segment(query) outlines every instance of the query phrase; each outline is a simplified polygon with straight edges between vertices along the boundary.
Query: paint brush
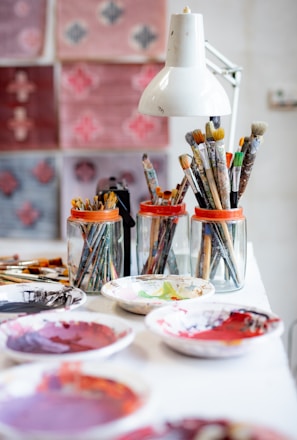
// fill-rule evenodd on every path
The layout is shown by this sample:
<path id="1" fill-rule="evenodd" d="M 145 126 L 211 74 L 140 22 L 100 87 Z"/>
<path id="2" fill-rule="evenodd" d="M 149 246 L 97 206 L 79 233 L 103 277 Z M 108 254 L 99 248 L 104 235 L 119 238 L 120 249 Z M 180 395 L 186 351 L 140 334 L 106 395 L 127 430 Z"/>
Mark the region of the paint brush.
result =
<path id="1" fill-rule="evenodd" d="M 193 191 L 197 201 L 200 207 L 206 207 L 204 199 L 201 192 L 191 168 L 192 157 L 188 154 L 184 154 L 179 156 L 179 160 L 182 168 L 186 176 Z"/>
<path id="2" fill-rule="evenodd" d="M 202 274 L 202 278 L 208 281 L 209 279 L 210 274 L 211 258 L 211 251 L 212 241 L 211 228 L 209 224 L 205 224 L 204 232 L 203 237 L 203 259 Z"/>
<path id="3" fill-rule="evenodd" d="M 267 129 L 268 125 L 266 122 L 254 122 L 252 125 L 252 132 L 250 138 L 249 144 L 246 151 L 244 155 L 241 172 L 240 179 L 238 194 L 238 201 L 243 194 L 246 188 L 253 168 L 258 150 L 263 141 L 263 136 Z"/>
<path id="4" fill-rule="evenodd" d="M 201 156 L 199 149 L 199 144 L 205 142 L 205 137 L 201 131 L 202 130 L 196 130 L 191 133 L 187 133 L 186 138 L 191 147 L 193 154 L 195 163 L 202 183 L 201 192 L 203 193 L 205 202 L 207 208 L 215 208 L 215 206 L 212 195 L 210 189 L 208 181 L 203 164 Z"/>
<path id="5" fill-rule="evenodd" d="M 207 147 L 205 143 L 200 143 L 198 146 L 203 165 L 206 175 L 211 193 L 214 201 L 215 207 L 217 209 L 222 209 L 222 205 L 214 177 L 210 163 L 208 155 Z"/>
<path id="6" fill-rule="evenodd" d="M 215 145 L 215 140 L 214 136 L 215 132 L 220 129 L 215 129 L 213 122 L 214 121 L 208 121 L 205 126 L 205 145 L 206 143 L 210 163 L 213 173 L 216 184 L 218 185 L 217 164 L 216 152 Z"/>
<path id="7" fill-rule="evenodd" d="M 153 204 L 156 204 L 158 201 L 158 197 L 156 193 L 156 187 L 158 187 L 158 180 L 156 172 L 147 154 L 144 154 L 142 158 L 143 167 L 148 187 L 151 198 Z"/>
<path id="8" fill-rule="evenodd" d="M 234 156 L 233 167 L 232 166 L 231 189 L 230 198 L 231 208 L 237 208 L 238 206 L 238 194 L 240 178 L 244 154 L 243 152 L 235 152 Z"/>
<path id="9" fill-rule="evenodd" d="M 220 196 L 222 207 L 224 209 L 230 209 L 230 184 L 228 168 L 226 160 L 226 154 L 224 142 L 224 128 L 219 128 L 213 131 L 213 135 L 215 142 L 215 155 L 216 159 L 217 179 L 218 188 Z"/>
<path id="10" fill-rule="evenodd" d="M 28 260 L 21 260 L 13 261 L 13 265 L 16 266 L 22 267 L 33 266 L 43 267 L 56 266 L 64 266 L 61 256 L 56 258 L 50 259 L 43 258 Z M 0 263 L 0 268 L 8 264 L 3 262 L 4 263 Z"/>

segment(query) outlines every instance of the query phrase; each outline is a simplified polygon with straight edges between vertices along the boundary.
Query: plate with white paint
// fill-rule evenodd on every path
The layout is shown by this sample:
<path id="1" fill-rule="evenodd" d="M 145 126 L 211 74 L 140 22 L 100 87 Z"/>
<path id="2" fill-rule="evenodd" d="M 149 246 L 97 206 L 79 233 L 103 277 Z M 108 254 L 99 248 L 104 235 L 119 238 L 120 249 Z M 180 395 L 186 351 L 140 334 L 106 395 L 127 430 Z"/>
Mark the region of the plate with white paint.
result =
<path id="1" fill-rule="evenodd" d="M 201 300 L 214 294 L 215 290 L 214 286 L 210 283 L 202 279 L 189 276 L 169 275 L 153 275 L 148 274 L 144 275 L 138 275 L 116 279 L 104 284 L 101 290 L 102 295 L 116 302 L 122 308 L 133 313 L 145 315 L 154 309 L 173 303 L 182 303 L 192 301 Z"/>
<path id="2" fill-rule="evenodd" d="M 30 282 L 26 283 L 18 283 L 0 286 L 0 319 L 7 319 L 18 315 L 38 313 L 42 311 L 57 310 L 74 309 L 82 305 L 86 302 L 87 296 L 83 290 L 62 284 L 58 282 Z"/>
<path id="3" fill-rule="evenodd" d="M 145 324 L 149 329 L 160 337 L 163 342 L 175 350 L 187 355 L 201 357 L 228 357 L 242 355 L 255 347 L 260 343 L 264 343 L 282 334 L 284 328 L 283 321 L 272 312 L 253 307 L 233 304 L 210 302 L 195 303 L 167 306 L 151 312 L 145 317 Z"/>

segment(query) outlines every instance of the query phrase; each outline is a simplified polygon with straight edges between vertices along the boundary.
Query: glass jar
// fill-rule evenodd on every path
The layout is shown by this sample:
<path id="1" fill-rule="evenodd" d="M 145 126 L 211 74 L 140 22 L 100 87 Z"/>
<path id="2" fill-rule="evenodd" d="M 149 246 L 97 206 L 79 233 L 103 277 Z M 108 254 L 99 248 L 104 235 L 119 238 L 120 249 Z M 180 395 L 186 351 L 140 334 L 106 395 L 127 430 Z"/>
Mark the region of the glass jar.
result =
<path id="1" fill-rule="evenodd" d="M 243 287 L 245 278 L 246 266 L 247 240 L 246 221 L 241 208 L 219 210 L 203 209 L 196 206 L 195 213 L 191 219 L 190 243 L 191 265 L 191 275 L 197 277 L 207 280 L 214 285 L 217 293 L 234 291 Z"/>
<path id="2" fill-rule="evenodd" d="M 109 281 L 123 276 L 124 247 L 123 246 L 123 229 L 122 218 L 119 214 L 119 208 L 93 211 L 72 209 L 71 215 L 67 220 L 67 254 L 70 284 L 75 287 L 79 287 L 87 293 L 91 293 L 100 292 L 102 285 Z"/>
<path id="3" fill-rule="evenodd" d="M 140 204 L 139 211 L 136 217 L 136 245 L 137 267 L 139 274 L 175 274 L 190 275 L 189 241 L 189 217 L 184 204 L 174 205 L 154 205 L 149 201 L 145 201 Z"/>

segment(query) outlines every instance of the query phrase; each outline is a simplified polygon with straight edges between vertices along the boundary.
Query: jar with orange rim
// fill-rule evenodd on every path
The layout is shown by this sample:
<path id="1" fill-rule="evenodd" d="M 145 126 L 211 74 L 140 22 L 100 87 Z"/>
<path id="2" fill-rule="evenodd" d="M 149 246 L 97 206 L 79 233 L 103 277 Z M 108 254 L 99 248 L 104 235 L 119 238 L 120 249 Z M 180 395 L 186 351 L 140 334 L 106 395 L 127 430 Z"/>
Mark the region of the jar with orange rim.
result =
<path id="1" fill-rule="evenodd" d="M 123 228 L 122 218 L 119 214 L 119 208 L 92 211 L 86 210 L 71 209 L 71 214 L 67 220 L 67 254 L 70 284 L 75 287 L 79 287 L 87 293 L 99 293 L 103 284 L 109 281 L 123 276 L 124 261 Z"/>
<path id="2" fill-rule="evenodd" d="M 217 293 L 230 292 L 240 289 L 244 286 L 246 268 L 247 238 L 246 218 L 243 214 L 243 208 L 225 209 L 220 210 L 212 209 L 204 209 L 199 207 L 195 207 L 195 214 L 191 217 L 190 238 L 191 275 L 197 277 L 205 279 L 213 284 Z"/>
<path id="3" fill-rule="evenodd" d="M 139 274 L 162 274 L 185 275 L 190 275 L 189 240 L 189 217 L 184 203 L 173 205 L 164 205 L 152 204 L 150 200 L 140 203 L 140 207 L 136 217 L 136 230 L 137 234 L 136 241 L 137 266 Z"/>

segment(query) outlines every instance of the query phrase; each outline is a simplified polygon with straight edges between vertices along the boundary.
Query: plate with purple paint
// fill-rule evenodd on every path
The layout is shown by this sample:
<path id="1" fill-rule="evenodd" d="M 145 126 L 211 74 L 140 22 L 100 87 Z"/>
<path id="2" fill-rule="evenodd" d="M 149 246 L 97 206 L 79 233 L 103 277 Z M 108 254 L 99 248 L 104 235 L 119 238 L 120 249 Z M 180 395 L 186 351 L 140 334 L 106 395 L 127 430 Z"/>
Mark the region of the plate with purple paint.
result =
<path id="1" fill-rule="evenodd" d="M 215 294 L 215 289 L 213 285 L 205 280 L 189 276 L 154 274 L 155 275 L 145 274 L 116 279 L 104 284 L 101 290 L 102 295 L 113 300 L 122 308 L 133 313 L 145 315 L 155 309 L 169 304 L 200 300 Z"/>
<path id="2" fill-rule="evenodd" d="M 254 307 L 224 303 L 204 302 L 179 305 L 167 306 L 153 311 L 145 317 L 145 325 L 154 333 L 158 335 L 164 343 L 175 350 L 187 355 L 201 357 L 216 358 L 236 356 L 242 355 L 255 347 L 260 343 L 264 343 L 274 337 L 281 335 L 284 329 L 283 322 L 278 316 L 271 312 Z"/>
<path id="3" fill-rule="evenodd" d="M 17 362 L 40 361 L 71 361 L 106 358 L 128 346 L 134 340 L 134 331 L 125 320 L 111 315 L 90 312 L 67 311 L 59 313 L 49 312 L 43 312 L 33 315 L 28 315 L 5 321 L 0 324 L 0 349 L 4 351 L 8 357 Z"/>
<path id="4" fill-rule="evenodd" d="M 36 313 L 43 311 L 56 310 L 74 309 L 82 305 L 86 302 L 87 296 L 85 292 L 80 289 L 65 285 L 57 282 L 53 283 L 49 282 L 31 282 L 27 283 L 19 283 L 0 286 L 0 320 L 20 315 Z"/>
<path id="5" fill-rule="evenodd" d="M 101 363 L 93 362 L 32 363 L 13 367 L 4 371 L 0 375 L 0 437 L 26 440 L 97 439 L 115 438 L 115 436 L 143 422 L 153 407 L 154 400 L 150 388 L 141 375 L 120 365 L 115 365 L 108 362 Z"/>

